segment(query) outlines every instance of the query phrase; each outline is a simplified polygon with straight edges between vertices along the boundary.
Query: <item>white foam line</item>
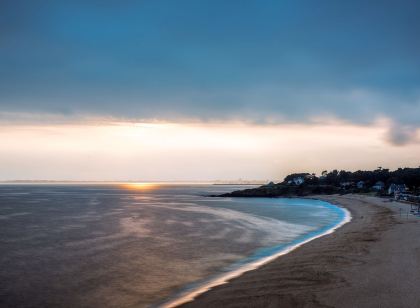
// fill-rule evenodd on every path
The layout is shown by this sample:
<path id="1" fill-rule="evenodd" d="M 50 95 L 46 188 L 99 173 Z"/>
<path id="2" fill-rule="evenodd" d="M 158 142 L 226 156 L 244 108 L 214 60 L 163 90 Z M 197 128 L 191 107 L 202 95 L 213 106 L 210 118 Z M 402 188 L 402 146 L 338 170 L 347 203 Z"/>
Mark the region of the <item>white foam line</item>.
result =
<path id="1" fill-rule="evenodd" d="M 203 285 L 200 286 L 195 289 L 188 291 L 189 292 L 157 306 L 160 308 L 173 308 L 192 301 L 198 296 L 210 290 L 215 287 L 226 283 L 230 280 L 239 276 L 249 271 L 254 270 L 270 262 L 275 259 L 288 253 L 313 240 L 332 233 L 345 224 L 351 221 L 352 218 L 350 213 L 347 209 L 340 207 L 345 213 L 344 219 L 339 223 L 330 229 L 320 234 L 315 235 L 297 244 L 288 247 L 270 256 L 265 257 L 245 265 L 231 272 L 222 275 L 209 281 Z"/>

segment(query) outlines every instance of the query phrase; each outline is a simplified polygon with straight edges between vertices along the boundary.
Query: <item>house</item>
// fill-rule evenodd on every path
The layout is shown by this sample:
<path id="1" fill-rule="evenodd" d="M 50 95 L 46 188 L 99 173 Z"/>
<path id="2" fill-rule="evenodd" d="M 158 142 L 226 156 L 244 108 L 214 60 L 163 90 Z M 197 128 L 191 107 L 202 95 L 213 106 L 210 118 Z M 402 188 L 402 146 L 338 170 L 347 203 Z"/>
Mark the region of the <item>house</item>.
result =
<path id="1" fill-rule="evenodd" d="M 304 183 L 305 181 L 304 177 L 300 176 L 296 177 L 295 177 L 288 181 L 288 184 L 300 185 Z"/>
<path id="2" fill-rule="evenodd" d="M 356 185 L 358 189 L 363 189 L 365 185 L 364 181 L 358 181 Z"/>
<path id="3" fill-rule="evenodd" d="M 388 190 L 388 194 L 390 195 L 394 194 L 398 192 L 399 193 L 404 193 L 406 190 L 406 186 L 403 184 L 396 184 L 392 183 L 389 187 Z"/>
<path id="4" fill-rule="evenodd" d="M 385 186 L 384 182 L 380 181 L 379 181 L 375 183 L 376 184 L 372 186 L 372 189 L 379 191 L 383 190 L 385 187 Z"/>
<path id="5" fill-rule="evenodd" d="M 349 182 L 348 181 L 344 182 L 340 182 L 340 187 L 345 189 L 350 188 L 353 184 L 353 182 Z"/>

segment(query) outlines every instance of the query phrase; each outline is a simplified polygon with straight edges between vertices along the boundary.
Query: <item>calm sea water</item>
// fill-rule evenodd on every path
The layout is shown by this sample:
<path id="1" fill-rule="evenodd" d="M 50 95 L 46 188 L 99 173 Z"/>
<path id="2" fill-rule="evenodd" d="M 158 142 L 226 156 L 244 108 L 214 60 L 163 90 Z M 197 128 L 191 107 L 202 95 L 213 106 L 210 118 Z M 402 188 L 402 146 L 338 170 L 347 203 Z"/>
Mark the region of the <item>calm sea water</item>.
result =
<path id="1" fill-rule="evenodd" d="M 343 219 L 343 211 L 325 202 L 301 199 L 212 198 L 205 196 L 244 188 L 236 186 L 199 185 L 144 185 L 111 184 L 107 185 L 0 185 L 0 307 L 143 307 L 160 301 L 204 281 L 210 277 L 232 270 L 298 242 L 329 229 Z"/>

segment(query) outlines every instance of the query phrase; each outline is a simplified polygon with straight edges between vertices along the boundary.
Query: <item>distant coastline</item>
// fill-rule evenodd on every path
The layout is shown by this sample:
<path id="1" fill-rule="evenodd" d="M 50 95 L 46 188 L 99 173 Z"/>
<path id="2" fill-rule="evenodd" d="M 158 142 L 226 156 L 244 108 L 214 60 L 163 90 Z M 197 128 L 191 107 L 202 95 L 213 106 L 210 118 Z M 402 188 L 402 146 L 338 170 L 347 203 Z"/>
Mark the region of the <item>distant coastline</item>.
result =
<path id="1" fill-rule="evenodd" d="M 263 183 L 213 183 L 213 185 L 222 186 L 232 186 L 230 185 L 239 186 L 251 186 L 260 185 Z"/>
<path id="2" fill-rule="evenodd" d="M 144 183 L 163 184 L 194 185 L 198 185 L 202 184 L 205 185 L 244 186 L 252 186 L 263 185 L 268 181 L 255 180 L 255 181 L 250 180 L 250 181 L 211 181 L 172 181 L 134 180 L 120 180 L 116 181 L 110 180 L 104 180 L 102 181 L 96 180 L 39 180 L 0 180 L 0 184 L 110 184 L 133 183 Z"/>

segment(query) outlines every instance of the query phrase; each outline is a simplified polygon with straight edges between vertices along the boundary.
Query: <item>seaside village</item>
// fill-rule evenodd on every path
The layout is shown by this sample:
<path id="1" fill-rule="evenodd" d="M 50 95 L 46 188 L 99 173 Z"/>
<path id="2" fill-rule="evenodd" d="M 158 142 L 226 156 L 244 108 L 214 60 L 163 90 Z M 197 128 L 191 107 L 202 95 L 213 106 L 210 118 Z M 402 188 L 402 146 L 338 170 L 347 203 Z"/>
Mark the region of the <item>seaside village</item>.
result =
<path id="1" fill-rule="evenodd" d="M 333 170 L 332 172 L 324 171 L 318 178 L 315 174 L 305 173 L 291 174 L 286 177 L 283 183 L 287 185 L 297 186 L 306 185 L 332 185 L 337 189 L 339 193 L 358 193 L 371 194 L 382 197 L 391 198 L 397 201 L 412 203 L 412 211 L 420 215 L 420 168 L 402 168 L 392 171 L 379 167 L 373 171 L 358 171 L 354 172 Z"/>
<path id="2" fill-rule="evenodd" d="M 365 192 L 376 192 L 377 195 L 382 196 L 392 196 L 396 200 L 403 200 L 407 201 L 412 200 L 413 202 L 420 201 L 420 195 L 418 196 L 410 192 L 408 187 L 404 184 L 391 183 L 388 187 L 384 182 L 380 181 L 375 182 L 373 185 L 370 185 L 364 181 L 361 180 L 356 182 L 352 181 L 339 182 L 339 187 L 345 192 L 355 192 L 354 189 L 360 190 L 358 192 L 364 191 Z M 287 185 L 300 185 L 304 184 L 308 180 L 312 180 L 313 175 L 306 175 L 304 176 L 297 176 L 287 181 Z M 320 179 L 322 180 L 322 176 Z"/>

